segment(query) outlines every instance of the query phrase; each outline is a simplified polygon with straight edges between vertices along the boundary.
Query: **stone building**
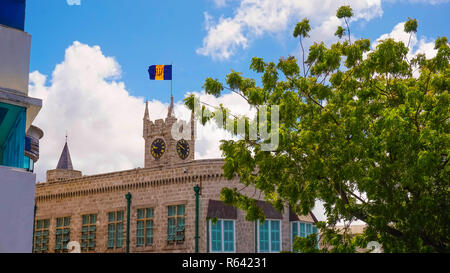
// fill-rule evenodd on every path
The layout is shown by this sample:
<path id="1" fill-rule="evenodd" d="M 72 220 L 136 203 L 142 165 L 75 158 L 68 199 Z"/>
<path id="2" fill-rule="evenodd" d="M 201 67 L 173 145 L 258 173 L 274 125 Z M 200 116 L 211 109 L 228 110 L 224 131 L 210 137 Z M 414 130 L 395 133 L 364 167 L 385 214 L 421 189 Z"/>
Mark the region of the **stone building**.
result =
<path id="1" fill-rule="evenodd" d="M 76 248 L 79 243 L 82 252 L 195 252 L 197 244 L 199 252 L 270 252 L 291 251 L 292 235 L 305 236 L 316 231 L 314 224 L 316 220 L 313 214 L 298 216 L 288 209 L 281 213 L 263 201 L 258 202 L 268 219 L 263 223 L 245 221 L 245 212 L 224 204 L 220 201 L 220 192 L 223 187 L 233 187 L 242 188 L 238 178 L 230 181 L 223 177 L 222 167 L 225 162 L 221 159 L 195 160 L 195 131 L 193 114 L 189 123 L 177 120 L 173 114 L 173 97 L 171 101 L 167 117 L 154 122 L 150 120 L 147 103 L 143 123 L 143 136 L 145 140 L 145 153 L 144 168 L 140 168 L 96 175 L 83 176 L 81 172 L 73 169 L 67 142 L 64 147 L 56 169 L 47 171 L 47 181 L 36 185 L 36 208 L 34 238 L 34 252 L 69 252 Z M 173 137 L 175 131 L 187 131 L 179 141 Z M 244 189 L 245 194 L 257 196 L 253 187 Z M 198 189 L 198 215 L 196 211 L 196 185 Z"/>

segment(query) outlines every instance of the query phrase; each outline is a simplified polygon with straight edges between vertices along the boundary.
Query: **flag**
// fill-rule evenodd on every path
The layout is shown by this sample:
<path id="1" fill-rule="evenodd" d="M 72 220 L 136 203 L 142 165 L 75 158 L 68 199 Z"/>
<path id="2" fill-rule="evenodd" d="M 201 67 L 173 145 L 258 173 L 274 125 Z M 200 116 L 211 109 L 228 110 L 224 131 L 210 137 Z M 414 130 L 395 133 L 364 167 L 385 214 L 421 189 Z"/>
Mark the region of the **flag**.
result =
<path id="1" fill-rule="evenodd" d="M 149 74 L 150 80 L 172 80 L 172 65 L 151 65 L 148 70 Z"/>

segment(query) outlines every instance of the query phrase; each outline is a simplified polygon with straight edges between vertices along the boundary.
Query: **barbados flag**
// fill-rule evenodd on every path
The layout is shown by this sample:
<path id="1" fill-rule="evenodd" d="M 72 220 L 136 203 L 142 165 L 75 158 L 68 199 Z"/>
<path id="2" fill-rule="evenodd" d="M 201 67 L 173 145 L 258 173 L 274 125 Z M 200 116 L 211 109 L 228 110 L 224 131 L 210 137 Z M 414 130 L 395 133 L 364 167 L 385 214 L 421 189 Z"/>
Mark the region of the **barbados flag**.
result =
<path id="1" fill-rule="evenodd" d="M 150 80 L 172 80 L 172 65 L 151 65 L 148 70 L 149 74 Z"/>

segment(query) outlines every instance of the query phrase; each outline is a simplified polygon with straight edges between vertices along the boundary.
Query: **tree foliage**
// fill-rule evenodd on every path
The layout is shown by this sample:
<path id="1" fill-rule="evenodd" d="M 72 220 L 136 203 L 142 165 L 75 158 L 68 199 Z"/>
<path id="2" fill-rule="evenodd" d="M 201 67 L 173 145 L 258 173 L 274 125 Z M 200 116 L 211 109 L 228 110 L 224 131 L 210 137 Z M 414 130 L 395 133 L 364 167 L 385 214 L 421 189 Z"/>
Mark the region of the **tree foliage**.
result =
<path id="1" fill-rule="evenodd" d="M 226 89 L 238 93 L 258 110 L 261 105 L 279 105 L 279 145 L 275 151 L 263 151 L 260 146 L 269 140 L 261 139 L 251 140 L 248 136 L 251 120 L 246 116 L 246 135 L 237 140 L 223 140 L 220 147 L 225 158 L 224 176 L 231 179 L 237 175 L 245 186 L 251 185 L 262 191 L 265 199 L 281 210 L 289 204 L 297 214 L 308 214 L 318 199 L 324 203 L 327 221 L 319 223 L 322 241 L 331 247 L 320 251 L 352 252 L 359 246 L 363 247 L 370 241 L 378 241 L 386 252 L 449 252 L 450 192 L 448 156 L 450 151 L 449 119 L 450 51 L 447 37 L 440 37 L 435 41 L 436 56 L 428 60 L 422 53 L 407 61 L 408 45 L 389 39 L 384 40 L 371 52 L 369 40 L 363 38 L 351 43 L 348 21 L 353 14 L 349 5 L 338 9 L 337 18 L 344 18 L 347 28 L 339 28 L 336 35 L 342 37 L 347 30 L 349 38 L 329 46 L 317 42 L 309 48 L 308 55 L 300 61 L 293 57 L 281 58 L 277 64 L 254 57 L 249 68 L 261 75 L 261 84 L 234 71 L 226 77 L 226 86 L 208 77 L 204 86 L 206 93 L 218 96 Z M 264 214 L 256 205 L 253 197 L 243 195 L 236 189 L 223 188 L 221 200 L 247 211 L 247 220 L 264 219 Z M 331 228 L 338 222 L 360 220 L 368 224 L 363 235 L 350 238 Z M 308 37 L 309 23 L 306 19 L 295 26 L 294 37 L 304 38 Z M 315 251 L 313 238 L 300 239 L 296 244 L 302 251 Z M 229 111 L 222 105 L 201 121 L 214 120 L 214 115 L 220 112 L 237 123 L 237 117 L 231 118 Z M 409 19 L 405 26 L 405 32 L 417 32 L 417 20 Z M 193 110 L 193 97 L 188 97 L 185 104 Z M 234 126 L 226 128 L 236 134 Z M 420 73 L 413 77 L 414 69 Z"/>

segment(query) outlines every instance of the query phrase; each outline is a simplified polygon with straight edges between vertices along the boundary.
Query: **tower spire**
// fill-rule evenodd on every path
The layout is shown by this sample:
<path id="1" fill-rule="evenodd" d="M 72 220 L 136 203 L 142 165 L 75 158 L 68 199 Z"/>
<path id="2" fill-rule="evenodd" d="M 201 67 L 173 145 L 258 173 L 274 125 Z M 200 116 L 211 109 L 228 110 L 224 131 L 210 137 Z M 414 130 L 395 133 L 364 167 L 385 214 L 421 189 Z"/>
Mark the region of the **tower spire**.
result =
<path id="1" fill-rule="evenodd" d="M 73 170 L 73 166 L 72 163 L 68 146 L 67 141 L 67 131 L 66 134 L 66 141 L 62 152 L 57 165 L 56 169 L 62 169 L 69 170 Z"/>
<path id="2" fill-rule="evenodd" d="M 144 118 L 145 120 L 149 120 L 150 119 L 149 117 L 148 104 L 148 100 L 146 100 L 146 104 L 145 109 Z"/>
<path id="3" fill-rule="evenodd" d="M 194 111 L 193 109 L 191 112 L 190 122 L 191 134 L 191 139 L 194 139 L 195 141 L 196 133 L 196 127 Z"/>

